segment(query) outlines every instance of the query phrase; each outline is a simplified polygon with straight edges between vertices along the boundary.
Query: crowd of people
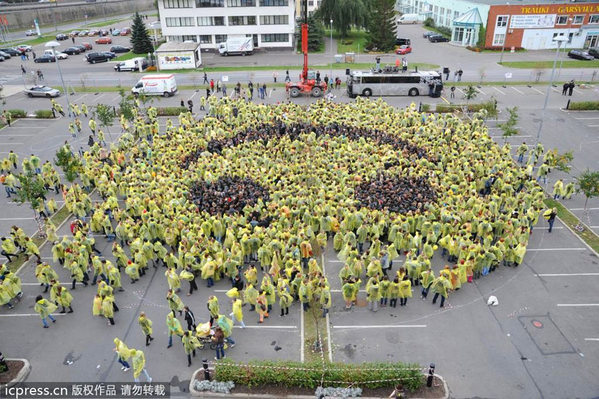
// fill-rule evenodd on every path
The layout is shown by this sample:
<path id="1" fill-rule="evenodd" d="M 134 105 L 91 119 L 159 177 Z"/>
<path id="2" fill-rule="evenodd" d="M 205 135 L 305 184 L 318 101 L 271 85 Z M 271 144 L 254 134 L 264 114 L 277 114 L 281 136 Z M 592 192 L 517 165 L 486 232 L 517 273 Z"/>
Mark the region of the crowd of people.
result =
<path id="1" fill-rule="evenodd" d="M 177 124 L 167 120 L 165 133 L 159 133 L 156 110 L 137 108 L 132 122 L 121 118 L 122 136 L 108 151 L 96 142 L 81 156 L 83 167 L 78 182 L 62 189 L 66 207 L 79 219 L 71 225 L 72 237 L 59 240 L 51 223 L 47 227 L 54 262 L 69 270 L 72 291 L 79 285 L 98 285 L 92 306 L 92 314 L 106 318 L 109 325 L 115 325 L 115 291 L 123 290 L 122 270 L 134 285 L 152 267 L 164 267 L 169 290 L 165 295 L 168 347 L 173 346 L 173 336 L 179 336 L 190 366 L 195 350 L 211 343 L 218 359 L 225 357 L 224 348 L 236 345 L 231 336 L 233 323 L 245 327 L 243 310 L 256 313 L 256 322 L 265 324 L 276 305 L 284 318 L 295 301 L 306 310 L 316 306 L 325 318 L 332 304 L 331 286 L 316 256 L 332 247 L 343 264 L 338 276 L 346 309 L 353 307 L 364 287 L 369 308 L 376 312 L 380 306 L 406 306 L 417 285 L 424 300 L 432 292 L 443 308 L 450 293 L 502 266 L 518 266 L 523 260 L 529 238 L 543 206 L 544 195 L 532 172 L 543 152 L 522 168 L 512 161 L 509 144 L 500 148 L 489 138 L 480 113 L 467 124 L 454 115 L 424 115 L 413 106 L 398 110 L 382 102 L 359 99 L 349 105 L 321 101 L 306 107 L 286 103 L 273 106 L 212 97 L 207 100 L 208 115 L 198 121 L 189 113 L 179 115 Z M 51 300 L 39 296 L 35 306 L 45 327 L 57 305 L 72 313 L 72 297 L 50 264 L 39 260 L 35 274 Z M 189 282 L 188 297 L 198 289 L 197 279 L 210 288 L 221 279 L 231 284 L 230 303 L 222 307 L 215 295 L 206 302 L 211 320 L 198 324 L 188 305 L 179 296 L 182 282 Z M 122 366 L 131 356 L 137 376 L 144 370 L 143 352 L 128 349 L 124 343 L 114 341 Z M 101 256 L 90 233 L 107 237 L 115 263 Z M 142 312 L 138 322 L 149 346 L 152 340 L 152 322 Z M 15 231 L 14 244 L 39 256 Z M 431 263 L 436 252 L 446 264 L 440 268 Z M 2 255 L 12 255 L 16 249 L 4 244 L 4 237 Z M 93 188 L 102 199 L 94 203 L 90 198 Z M 10 158 L 1 167 L 11 169 L 15 162 Z M 15 276 L 7 276 L 3 279 L 16 286 Z M 178 317 L 188 322 L 185 330 Z"/>

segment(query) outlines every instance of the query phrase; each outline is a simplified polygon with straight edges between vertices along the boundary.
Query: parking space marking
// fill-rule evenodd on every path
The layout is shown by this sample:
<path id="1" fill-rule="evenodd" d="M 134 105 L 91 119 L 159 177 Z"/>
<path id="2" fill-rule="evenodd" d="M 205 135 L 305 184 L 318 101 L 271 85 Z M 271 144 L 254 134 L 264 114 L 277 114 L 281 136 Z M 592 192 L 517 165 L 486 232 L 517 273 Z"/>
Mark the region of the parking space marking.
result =
<path id="1" fill-rule="evenodd" d="M 35 316 L 39 317 L 40 316 L 38 313 L 35 313 L 31 314 L 0 314 L 0 317 L 24 317 Z M 59 316 L 63 316 L 66 314 L 57 313 L 56 314 L 52 314 L 54 317 Z"/>
<path id="2" fill-rule="evenodd" d="M 550 273 L 548 274 L 536 274 L 537 277 L 563 277 L 582 276 L 599 276 L 599 273 Z"/>
<path id="3" fill-rule="evenodd" d="M 537 248 L 533 249 L 528 249 L 526 250 L 532 252 L 541 251 L 585 251 L 588 249 L 586 248 Z"/>
<path id="4" fill-rule="evenodd" d="M 555 92 L 560 93 L 560 91 L 554 87 L 552 87 L 552 90 Z"/>
<path id="5" fill-rule="evenodd" d="M 296 329 L 299 327 L 295 326 L 283 326 L 263 325 L 257 326 L 249 325 L 244 326 L 246 327 L 239 326 L 235 326 L 232 328 L 245 329 Z"/>
<path id="6" fill-rule="evenodd" d="M 585 208 L 568 208 L 572 211 L 580 211 L 585 210 Z M 599 208 L 587 208 L 587 210 L 599 210 Z"/>
<path id="7" fill-rule="evenodd" d="M 363 329 L 386 328 L 425 328 L 428 326 L 427 325 L 420 325 L 345 325 L 333 326 L 334 329 Z"/>
<path id="8" fill-rule="evenodd" d="M 14 142 L 6 143 L 0 142 L 0 145 L 23 145 L 26 143 Z"/>
<path id="9" fill-rule="evenodd" d="M 541 230 L 548 229 L 548 226 L 537 226 L 533 227 L 533 230 Z M 556 226 L 552 228 L 554 229 L 553 230 L 559 229 L 563 229 L 565 228 L 560 226 Z"/>
<path id="10" fill-rule="evenodd" d="M 599 127 L 599 125 L 588 125 L 588 127 Z"/>
<path id="11" fill-rule="evenodd" d="M 588 341 L 599 341 L 599 338 L 586 338 L 583 340 Z"/>
<path id="12" fill-rule="evenodd" d="M 299 309 L 300 313 L 300 363 L 304 363 L 305 358 L 304 347 L 304 312 L 302 307 L 301 305 Z"/>
<path id="13" fill-rule="evenodd" d="M 590 303 L 586 304 L 557 304 L 557 307 L 595 307 L 599 306 L 599 303 Z"/>
<path id="14" fill-rule="evenodd" d="M 24 217 L 22 218 L 0 218 L 0 221 L 8 221 L 25 220 L 33 220 L 33 217 Z"/>
<path id="15" fill-rule="evenodd" d="M 486 93 L 479 88 L 476 88 L 477 91 L 484 95 L 486 95 Z"/>
<path id="16" fill-rule="evenodd" d="M 511 88 L 520 94 L 524 94 L 523 92 L 516 88 L 512 86 L 510 86 Z"/>
<path id="17" fill-rule="evenodd" d="M 538 93 L 543 95 L 544 93 L 541 91 L 533 87 L 531 87 L 531 89 L 537 91 Z"/>
<path id="18" fill-rule="evenodd" d="M 599 117 L 576 117 L 573 119 L 580 120 L 599 120 Z"/>
<path id="19" fill-rule="evenodd" d="M 493 87 L 494 89 L 500 93 L 500 94 L 505 95 L 505 93 L 497 88 L 498 87 Z"/>
<path id="20" fill-rule="evenodd" d="M 575 88 L 574 87 L 574 91 L 579 94 L 583 94 L 583 92 Z"/>

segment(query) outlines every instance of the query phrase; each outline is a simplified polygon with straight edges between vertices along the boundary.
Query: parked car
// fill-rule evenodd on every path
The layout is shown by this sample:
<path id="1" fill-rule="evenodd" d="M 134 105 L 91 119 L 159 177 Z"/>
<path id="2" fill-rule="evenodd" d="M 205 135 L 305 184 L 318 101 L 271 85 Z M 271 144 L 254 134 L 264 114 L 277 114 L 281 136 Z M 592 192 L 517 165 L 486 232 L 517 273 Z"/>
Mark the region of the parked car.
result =
<path id="1" fill-rule="evenodd" d="M 131 29 L 129 27 L 125 27 L 120 29 L 120 34 L 121 36 L 125 36 L 131 33 Z"/>
<path id="2" fill-rule="evenodd" d="M 63 52 L 69 55 L 77 55 L 81 53 L 81 50 L 77 47 L 70 47 L 66 49 Z"/>
<path id="3" fill-rule="evenodd" d="M 61 52 L 55 52 L 55 50 L 51 49 L 46 49 L 43 55 L 47 55 L 54 56 L 58 59 L 66 59 L 68 58 L 68 54 Z"/>
<path id="4" fill-rule="evenodd" d="M 3 51 L 0 51 L 0 56 L 4 58 L 6 61 L 6 59 L 10 59 L 11 57 L 11 55 Z"/>
<path id="5" fill-rule="evenodd" d="M 56 62 L 56 60 L 55 56 L 44 54 L 46 55 L 43 55 L 34 59 L 34 62 L 37 63 L 43 63 Z"/>
<path id="6" fill-rule="evenodd" d="M 92 50 L 93 48 L 91 44 L 87 42 L 84 42 L 80 44 L 86 48 L 86 50 Z"/>
<path id="7" fill-rule="evenodd" d="M 428 37 L 428 40 L 433 43 L 442 42 L 449 42 L 449 39 L 440 34 L 433 34 Z"/>
<path id="8" fill-rule="evenodd" d="M 407 38 L 396 38 L 395 45 L 401 46 L 404 45 L 411 45 L 411 40 Z"/>
<path id="9" fill-rule="evenodd" d="M 432 31 L 427 31 L 423 33 L 423 38 L 427 38 L 432 35 L 436 34 L 436 32 Z"/>
<path id="10" fill-rule="evenodd" d="M 34 86 L 24 90 L 25 94 L 30 97 L 47 97 L 45 98 L 57 97 L 61 94 L 59 90 L 50 87 L 44 86 Z"/>
<path id="11" fill-rule="evenodd" d="M 114 46 L 113 45 L 110 49 L 111 52 L 118 53 L 126 53 L 130 51 L 130 48 L 118 45 Z"/>
<path id="12" fill-rule="evenodd" d="M 60 33 L 62 34 L 57 34 L 55 37 L 57 41 L 61 41 L 66 40 L 69 38 L 68 35 L 64 34 Z"/>
<path id="13" fill-rule="evenodd" d="M 75 45 L 72 47 L 78 48 L 80 51 L 80 53 L 86 52 L 87 50 L 87 48 L 85 46 L 81 45 Z"/>
<path id="14" fill-rule="evenodd" d="M 88 36 L 97 36 L 99 34 L 99 30 L 97 29 L 93 29 L 89 31 Z"/>
<path id="15" fill-rule="evenodd" d="M 109 37 L 101 37 L 95 40 L 96 45 L 97 44 L 112 44 L 112 39 Z"/>
<path id="16" fill-rule="evenodd" d="M 402 45 L 396 50 L 396 54 L 400 55 L 404 55 L 412 52 L 412 50 L 411 46 L 407 45 Z"/>
<path id="17" fill-rule="evenodd" d="M 132 59 L 120 62 L 119 62 L 114 66 L 114 70 L 119 72 L 126 71 L 138 71 L 140 63 L 141 61 L 142 70 L 147 68 L 148 64 L 147 59 L 141 57 L 137 57 Z"/>
<path id="18" fill-rule="evenodd" d="M 109 59 L 112 59 L 116 57 L 117 55 L 113 52 L 107 51 L 103 51 L 99 53 L 105 54 Z"/>
<path id="19" fill-rule="evenodd" d="M 110 32 L 106 29 L 100 29 L 99 34 L 102 36 L 107 36 L 109 33 Z"/>
<path id="20" fill-rule="evenodd" d="M 26 36 L 33 36 L 37 35 L 37 32 L 34 30 L 30 30 L 32 29 L 28 30 L 25 33 Z"/>
<path id="21" fill-rule="evenodd" d="M 84 31 L 80 31 L 78 34 L 78 36 L 83 37 L 83 36 L 87 36 L 89 32 L 88 30 L 82 30 Z"/>
<path id="22" fill-rule="evenodd" d="M 587 52 L 586 51 L 578 50 L 572 50 L 568 52 L 568 57 L 579 60 L 592 60 L 595 58 Z"/>
<path id="23" fill-rule="evenodd" d="M 90 53 L 85 56 L 87 61 L 92 64 L 94 64 L 100 62 L 106 62 L 110 59 L 109 58 L 106 54 L 98 52 L 93 52 L 95 53 Z"/>
<path id="24" fill-rule="evenodd" d="M 31 52 L 32 50 L 32 46 L 23 44 L 16 46 L 16 49 L 22 52 Z"/>
<path id="25" fill-rule="evenodd" d="M 113 29 L 111 33 L 112 33 L 113 36 L 120 36 L 120 32 L 121 33 L 119 29 Z"/>
<path id="26" fill-rule="evenodd" d="M 80 31 L 74 30 L 75 31 L 71 31 L 69 35 L 69 36 L 73 37 L 78 36 L 78 35 Z"/>
<path id="27" fill-rule="evenodd" d="M 0 51 L 7 53 L 12 56 L 20 56 L 21 54 L 21 52 L 13 48 L 1 48 Z"/>

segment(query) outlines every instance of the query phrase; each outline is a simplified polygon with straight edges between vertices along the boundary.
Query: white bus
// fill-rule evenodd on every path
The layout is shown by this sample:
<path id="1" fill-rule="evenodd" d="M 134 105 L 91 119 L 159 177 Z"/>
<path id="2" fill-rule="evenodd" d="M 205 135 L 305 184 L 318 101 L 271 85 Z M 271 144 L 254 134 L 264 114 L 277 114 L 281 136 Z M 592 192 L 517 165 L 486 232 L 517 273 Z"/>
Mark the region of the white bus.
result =
<path id="1" fill-rule="evenodd" d="M 411 96 L 426 95 L 433 97 L 440 97 L 443 87 L 443 85 L 440 73 L 435 71 L 422 71 L 402 72 L 394 68 L 390 73 L 386 67 L 387 71 L 382 72 L 366 71 L 354 71 L 349 73 L 347 79 L 347 90 L 349 97 L 363 96 L 367 97 L 374 96 L 384 96 L 407 95 Z"/>

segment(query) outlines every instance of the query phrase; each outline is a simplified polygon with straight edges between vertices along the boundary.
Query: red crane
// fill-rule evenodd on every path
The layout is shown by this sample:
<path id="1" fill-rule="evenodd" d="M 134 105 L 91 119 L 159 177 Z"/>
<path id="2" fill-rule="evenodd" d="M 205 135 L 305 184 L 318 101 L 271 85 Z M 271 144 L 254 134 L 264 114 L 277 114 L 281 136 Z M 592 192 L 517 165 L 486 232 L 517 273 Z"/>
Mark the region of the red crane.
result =
<path id="1" fill-rule="evenodd" d="M 301 94 L 307 94 L 320 98 L 327 89 L 327 84 L 320 80 L 319 78 L 317 83 L 316 72 L 308 70 L 308 21 L 307 0 L 302 0 L 302 6 L 303 22 L 301 26 L 301 39 L 303 58 L 303 67 L 299 82 L 290 82 L 286 83 L 286 89 L 289 93 L 291 97 L 297 97 Z"/>

